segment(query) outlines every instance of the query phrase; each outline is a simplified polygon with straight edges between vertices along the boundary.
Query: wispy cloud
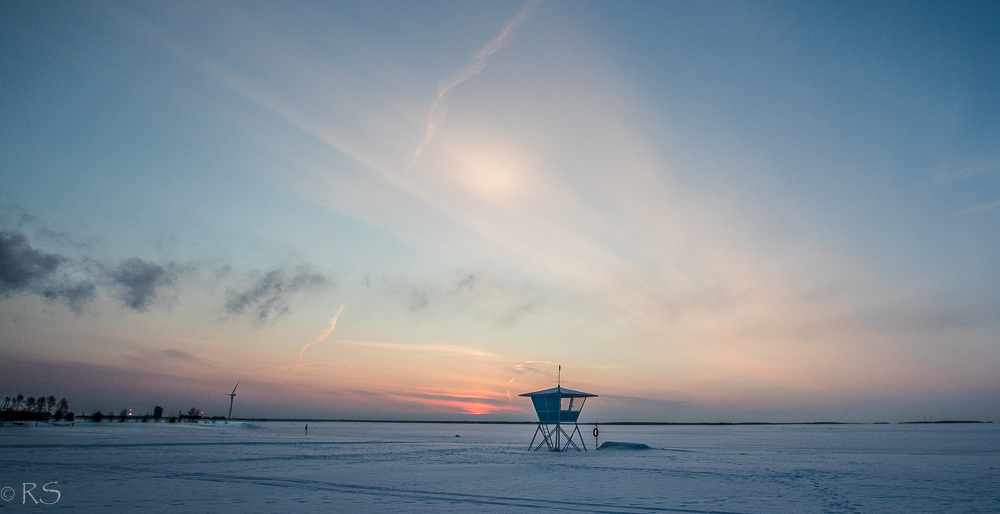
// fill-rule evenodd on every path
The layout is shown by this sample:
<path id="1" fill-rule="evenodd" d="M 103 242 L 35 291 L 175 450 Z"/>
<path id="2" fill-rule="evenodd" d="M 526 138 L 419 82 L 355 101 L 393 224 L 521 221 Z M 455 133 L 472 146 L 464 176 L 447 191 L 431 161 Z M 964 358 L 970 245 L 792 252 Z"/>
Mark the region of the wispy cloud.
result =
<path id="1" fill-rule="evenodd" d="M 172 262 L 161 265 L 146 261 L 136 257 L 133 257 L 125 260 L 109 271 L 110 278 L 118 289 L 116 295 L 126 306 L 138 312 L 145 312 L 156 298 L 159 290 L 164 287 L 172 286 L 183 268 L 176 263 Z"/>
<path id="2" fill-rule="evenodd" d="M 573 310 L 591 331 L 579 330 L 579 346 L 589 348 L 620 347 L 620 360 L 641 366 L 616 373 L 619 379 L 631 373 L 648 373 L 650 389 L 684 386 L 707 396 L 720 377 L 740 377 L 727 387 L 737 392 L 746 384 L 808 385 L 808 377 L 826 369 L 824 387 L 844 387 L 846 371 L 895 366 L 900 373 L 908 370 L 900 334 L 889 335 L 877 320 L 863 318 L 860 303 L 901 302 L 890 284 L 882 283 L 848 260 L 840 250 L 819 242 L 755 239 L 753 220 L 731 211 L 720 201 L 672 179 L 669 132 L 658 142 L 641 127 L 641 115 L 629 101 L 639 96 L 610 70 L 594 64 L 563 63 L 550 55 L 559 72 L 554 77 L 573 77 L 572 82 L 534 77 L 518 84 L 526 88 L 543 84 L 561 92 L 557 100 L 491 90 L 488 97 L 469 100 L 463 113 L 451 113 L 465 130 L 459 131 L 435 123 L 449 91 L 477 73 L 485 61 L 476 60 L 440 84 L 438 96 L 430 112 L 424 146 L 433 137 L 435 152 L 424 151 L 418 172 L 390 185 L 349 183 L 330 173 L 331 208 L 341 210 L 350 201 L 355 215 L 446 261 L 481 259 L 524 276 L 559 302 L 522 302 L 511 314 L 529 314 L 536 308 Z M 428 313 L 445 288 L 399 286 L 393 298 L 413 312 Z M 476 290 L 479 280 L 462 277 L 454 291 Z M 655 361 L 670 367 L 673 379 L 642 365 Z M 827 297 L 804 298 L 810 290 L 835 284 Z M 883 367 L 861 357 L 878 353 Z M 574 330 L 577 325 L 565 320 L 552 322 Z M 488 45 L 478 55 L 488 55 L 500 46 Z M 865 354 L 861 340 L 879 348 Z M 493 194 L 499 181 L 505 194 Z"/>
<path id="3" fill-rule="evenodd" d="M 505 393 L 501 393 L 489 391 L 453 390 L 422 390 L 416 393 L 391 393 L 386 396 L 392 400 L 420 405 L 435 410 L 443 409 L 477 415 L 481 415 L 508 412 L 520 412 L 524 410 L 524 406 L 509 405 L 502 401 L 506 398 Z"/>
<path id="4" fill-rule="evenodd" d="M 329 326 L 319 337 L 303 346 L 301 350 L 298 358 L 289 368 L 282 372 L 283 375 L 292 369 L 303 360 L 305 350 L 311 346 L 323 341 L 332 333 L 336 326 L 338 318 L 346 305 L 344 302 L 340 307 L 337 312 L 329 321 Z"/>
<path id="5" fill-rule="evenodd" d="M 476 312 L 480 319 L 490 319 L 500 328 L 510 328 L 544 310 L 544 302 L 537 292 L 525 285 L 507 282 L 486 272 L 463 272 L 450 272 L 442 276 L 414 278 L 406 275 L 368 275 L 362 282 L 365 289 L 383 296 L 393 304 L 404 306 L 409 314 L 435 312 L 448 312 L 453 314 L 456 308 L 469 312 Z"/>
<path id="6" fill-rule="evenodd" d="M 541 375 L 553 379 L 557 378 L 552 373 L 539 369 L 539 365 L 551 365 L 550 361 L 530 361 L 524 361 L 515 365 L 513 370 L 517 375 L 509 380 L 508 384 L 512 383 L 523 375 L 528 373 Z"/>
<path id="7" fill-rule="evenodd" d="M 416 344 L 357 341 L 350 340 L 342 342 L 345 344 L 396 351 L 405 351 L 435 353 L 442 353 L 461 354 L 484 357 L 495 357 L 497 354 L 463 346 L 451 345 L 424 345 Z"/>
<path id="8" fill-rule="evenodd" d="M 438 86 L 436 97 L 428 113 L 425 136 L 415 152 L 411 164 L 416 162 L 433 136 L 438 125 L 444 119 L 440 111 L 447 93 L 463 82 L 477 75 L 486 69 L 486 60 L 505 45 L 512 32 L 527 19 L 540 3 L 540 0 L 529 0 L 505 26 L 497 36 L 475 54 L 471 62 L 460 70 L 444 79 Z"/>
<path id="9" fill-rule="evenodd" d="M 256 321 L 260 322 L 287 314 L 290 310 L 289 299 L 292 295 L 306 291 L 324 288 L 332 284 L 332 279 L 305 266 L 299 266 L 289 275 L 282 267 L 263 273 L 258 272 L 250 284 L 242 288 L 231 288 L 227 290 L 225 308 L 228 316 L 250 313 Z"/>
<path id="10" fill-rule="evenodd" d="M 295 128 L 299 129 L 371 170 L 384 171 L 382 167 L 372 159 L 348 143 L 334 132 L 285 100 L 236 72 L 201 54 L 185 46 L 165 31 L 123 5 L 99 4 L 104 11 L 142 41 L 182 62 L 237 94 L 246 101 L 276 116 Z"/>

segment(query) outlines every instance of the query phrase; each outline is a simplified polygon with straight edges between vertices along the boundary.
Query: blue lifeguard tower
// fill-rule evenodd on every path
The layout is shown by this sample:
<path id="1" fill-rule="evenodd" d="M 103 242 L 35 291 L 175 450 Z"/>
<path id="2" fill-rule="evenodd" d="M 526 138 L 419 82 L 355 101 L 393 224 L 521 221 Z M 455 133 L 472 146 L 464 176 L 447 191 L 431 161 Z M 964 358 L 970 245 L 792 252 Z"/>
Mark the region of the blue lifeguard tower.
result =
<path id="1" fill-rule="evenodd" d="M 571 446 L 581 452 L 580 445 L 586 452 L 586 446 L 577 424 L 578 418 L 587 398 L 599 395 L 573 390 L 561 387 L 561 365 L 560 368 L 560 380 L 556 382 L 558 387 L 535 392 L 520 394 L 519 396 L 531 398 L 539 421 L 536 431 L 529 446 L 529 450 L 537 451 L 544 445 L 551 451 L 567 451 Z M 562 424 L 573 424 L 573 429 L 568 433 L 563 429 Z M 543 438 L 536 447 L 534 443 L 540 433 Z M 573 440 L 578 438 L 580 446 Z"/>

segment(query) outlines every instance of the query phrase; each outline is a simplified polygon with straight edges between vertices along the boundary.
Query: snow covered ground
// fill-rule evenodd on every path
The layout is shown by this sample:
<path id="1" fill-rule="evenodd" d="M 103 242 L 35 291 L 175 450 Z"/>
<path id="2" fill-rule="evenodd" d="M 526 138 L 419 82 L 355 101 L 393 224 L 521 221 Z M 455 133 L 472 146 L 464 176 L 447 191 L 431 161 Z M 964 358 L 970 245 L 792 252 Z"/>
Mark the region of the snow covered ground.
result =
<path id="1" fill-rule="evenodd" d="M 535 427 L 526 425 L 310 423 L 307 435 L 303 423 L 159 424 L 78 422 L 75 427 L 0 427 L 0 512 L 72 509 L 85 512 L 134 512 L 135 510 L 185 512 L 1000 512 L 1000 425 L 601 426 L 601 441 L 627 441 L 651 445 L 649 450 L 593 450 L 592 426 L 581 426 L 591 452 L 526 452 Z M 52 506 L 23 497 L 24 482 L 37 484 L 32 496 Z"/>

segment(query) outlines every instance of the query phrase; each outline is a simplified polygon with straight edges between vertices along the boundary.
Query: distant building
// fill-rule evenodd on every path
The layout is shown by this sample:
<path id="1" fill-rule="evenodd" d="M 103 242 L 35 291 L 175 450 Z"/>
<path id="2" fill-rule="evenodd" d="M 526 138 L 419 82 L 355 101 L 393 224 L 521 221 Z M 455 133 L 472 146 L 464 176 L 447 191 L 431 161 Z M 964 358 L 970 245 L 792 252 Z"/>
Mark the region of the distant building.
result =
<path id="1" fill-rule="evenodd" d="M 154 408 L 153 417 L 154 419 L 158 420 L 162 417 L 163 413 L 163 409 L 161 406 L 157 406 Z"/>

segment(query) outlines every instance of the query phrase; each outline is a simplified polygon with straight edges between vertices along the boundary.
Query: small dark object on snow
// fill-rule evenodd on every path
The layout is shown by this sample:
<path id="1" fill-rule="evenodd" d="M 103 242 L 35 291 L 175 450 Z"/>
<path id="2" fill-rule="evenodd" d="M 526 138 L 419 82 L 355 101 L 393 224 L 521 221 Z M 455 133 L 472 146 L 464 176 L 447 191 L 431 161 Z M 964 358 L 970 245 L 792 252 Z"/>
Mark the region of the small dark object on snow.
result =
<path id="1" fill-rule="evenodd" d="M 602 450 L 648 450 L 653 448 L 645 444 L 641 443 L 622 442 L 606 441 L 597 449 Z"/>

